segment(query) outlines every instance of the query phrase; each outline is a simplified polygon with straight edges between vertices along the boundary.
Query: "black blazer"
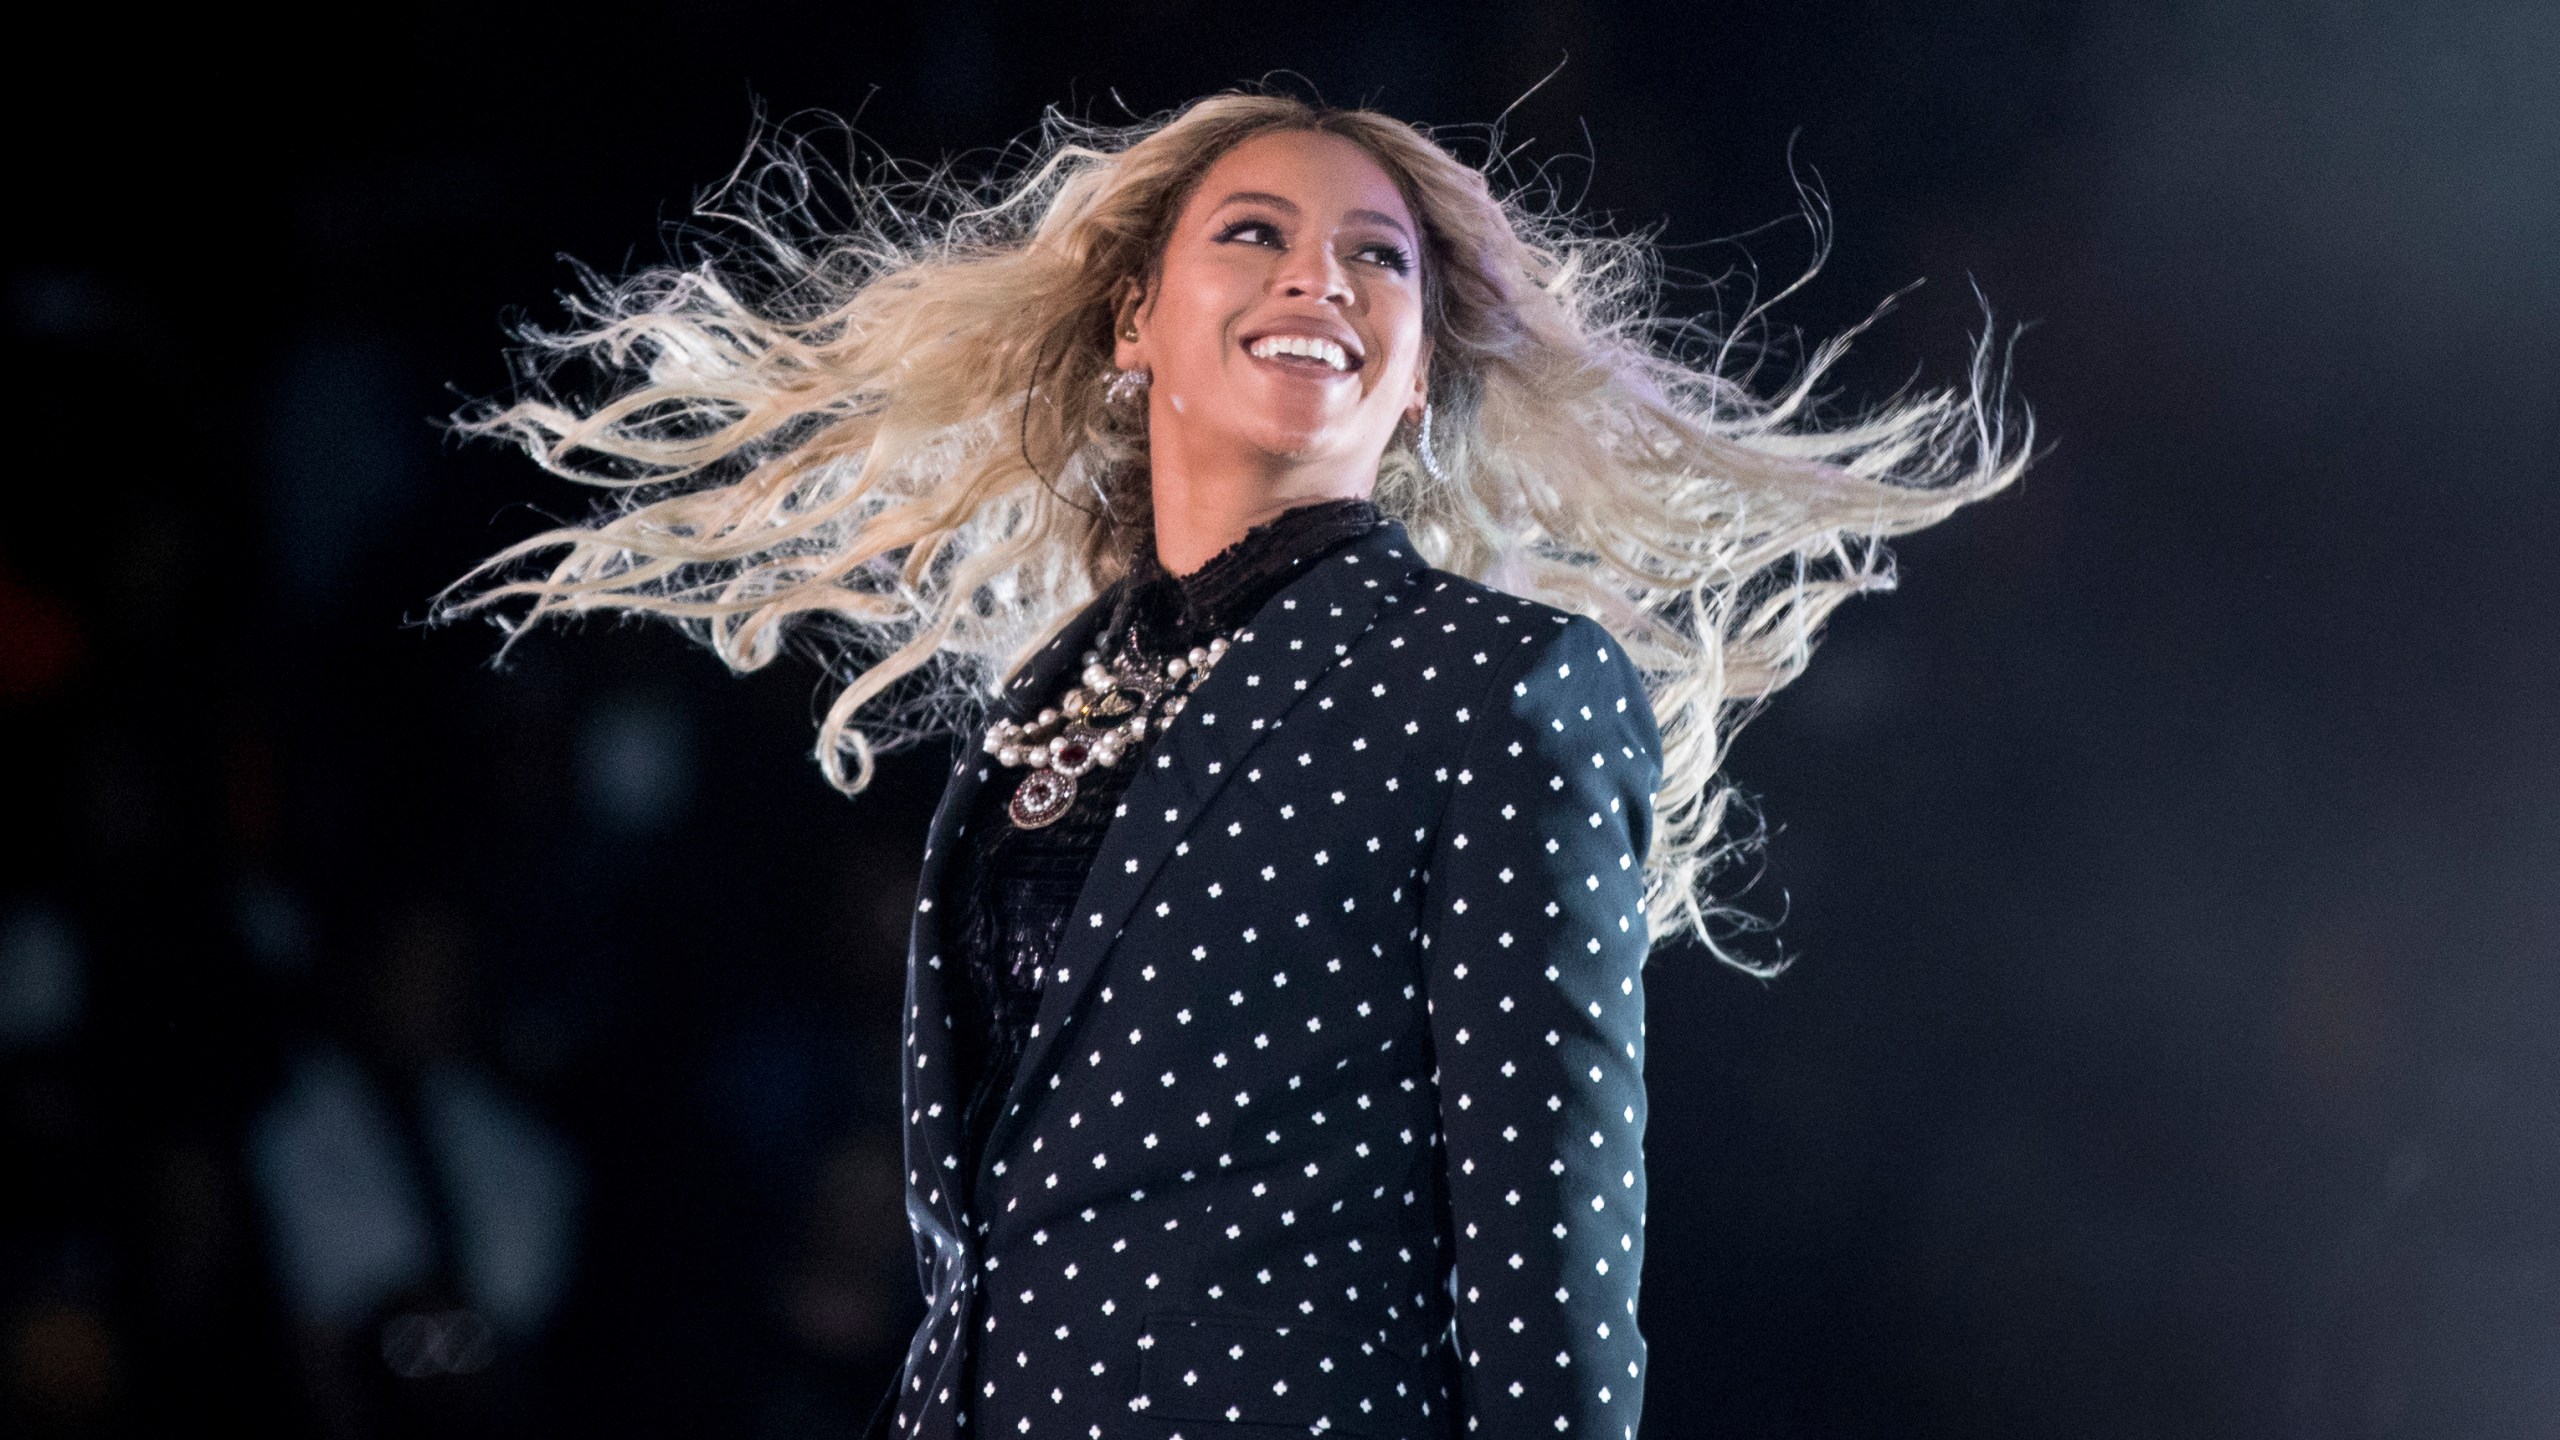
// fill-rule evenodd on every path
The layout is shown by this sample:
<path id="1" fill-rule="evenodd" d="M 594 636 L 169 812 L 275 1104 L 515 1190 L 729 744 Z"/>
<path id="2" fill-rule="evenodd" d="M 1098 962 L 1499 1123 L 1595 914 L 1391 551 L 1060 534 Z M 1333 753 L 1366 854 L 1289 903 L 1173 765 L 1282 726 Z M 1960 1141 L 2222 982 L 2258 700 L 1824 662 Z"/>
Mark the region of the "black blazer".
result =
<path id="1" fill-rule="evenodd" d="M 1643 1251 L 1642 876 L 1660 741 L 1637 673 L 1601 626 L 1425 567 L 1393 524 L 1315 563 L 1262 609 L 1132 779 L 1059 946 L 1025 1056 L 978 1165 L 961 1156 L 944 928 L 951 859 L 979 788 L 1007 778 L 972 748 L 956 766 L 930 836 L 911 948 L 904 1047 L 908 1204 L 928 1307 L 894 1397 L 894 1433 L 950 1440 L 1204 1440 L 1314 1432 L 1389 1440 L 1634 1435 L 1646 1360 L 1635 1317 Z M 1105 606 L 1095 605 L 1023 668 L 1003 708 L 1027 714 L 1061 690 Z"/>

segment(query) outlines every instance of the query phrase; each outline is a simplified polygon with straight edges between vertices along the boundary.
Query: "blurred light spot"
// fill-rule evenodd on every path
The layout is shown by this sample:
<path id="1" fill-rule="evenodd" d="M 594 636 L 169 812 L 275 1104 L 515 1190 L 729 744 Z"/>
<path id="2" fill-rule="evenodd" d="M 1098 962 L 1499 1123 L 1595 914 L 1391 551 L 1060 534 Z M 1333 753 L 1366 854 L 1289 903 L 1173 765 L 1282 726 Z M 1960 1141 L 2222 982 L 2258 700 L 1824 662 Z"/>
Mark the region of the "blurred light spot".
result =
<path id="1" fill-rule="evenodd" d="M 342 1054 L 323 1051 L 304 1056 L 282 1092 L 256 1120 L 250 1134 L 251 1169 L 271 1229 L 271 1250 L 286 1297 L 298 1319 L 313 1325 L 350 1325 L 392 1296 L 428 1278 L 435 1243 L 416 1174 L 402 1147 L 394 1118 L 380 1093 L 357 1066 Z"/>
<path id="2" fill-rule="evenodd" d="M 68 919 L 50 906 L 35 904 L 16 909 L 0 926 L 0 1052 L 36 1047 L 66 1038 L 79 1022 L 85 998 L 84 964 L 78 941 Z"/>
<path id="3" fill-rule="evenodd" d="M 438 1241 L 423 1182 L 402 1140 L 390 1100 L 363 1070 L 341 1053 L 317 1050 L 301 1058 L 287 1087 L 252 1126 L 252 1171 L 269 1220 L 285 1294 L 305 1323 L 346 1326 L 429 1277 Z M 575 1255 L 582 1178 L 575 1158 L 534 1114 L 489 1077 L 467 1066 L 436 1066 L 418 1082 L 418 1113 L 436 1173 L 447 1192 L 447 1236 L 474 1324 L 522 1334 L 538 1330 L 564 1293 Z M 433 1323 L 402 1342 L 417 1365 L 450 1364 L 462 1352 L 451 1315 L 410 1317 Z M 384 1359 L 398 1368 L 387 1329 Z"/>
<path id="4" fill-rule="evenodd" d="M 691 793 L 692 769 L 688 728 L 682 713 L 669 704 L 636 697 L 624 697 L 604 702 L 587 717 L 580 736 L 577 767 L 580 798 L 589 815 L 609 829 L 633 833 L 661 830 L 676 818 Z"/>
<path id="5" fill-rule="evenodd" d="M 486 1074 L 474 1068 L 447 1066 L 431 1070 L 422 1080 L 421 1095 L 427 1130 L 454 1203 L 454 1245 L 465 1292 L 487 1318 L 511 1335 L 537 1331 L 565 1292 L 575 1257 L 582 1183 L 577 1159 L 539 1117 Z"/>
<path id="6" fill-rule="evenodd" d="M 311 956 L 310 924 L 305 910 L 291 890 L 270 878 L 254 876 L 241 880 L 232 891 L 233 921 L 241 940 L 259 969 L 275 977 L 292 977 L 308 972 Z"/>
<path id="7" fill-rule="evenodd" d="M 46 268 L 27 271 L 12 277 L 7 286 L 7 311 L 11 328 L 20 334 L 40 338 L 74 338 L 104 331 L 115 319 L 114 299 L 99 278 L 82 272 Z"/>

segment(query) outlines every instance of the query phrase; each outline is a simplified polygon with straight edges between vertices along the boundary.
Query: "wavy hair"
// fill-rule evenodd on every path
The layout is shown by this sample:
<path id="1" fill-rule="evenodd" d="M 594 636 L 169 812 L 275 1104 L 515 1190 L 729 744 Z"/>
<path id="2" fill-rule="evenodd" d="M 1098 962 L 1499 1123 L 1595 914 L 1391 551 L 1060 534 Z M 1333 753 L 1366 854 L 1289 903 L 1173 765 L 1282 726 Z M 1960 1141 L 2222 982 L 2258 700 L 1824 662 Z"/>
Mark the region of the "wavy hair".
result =
<path id="1" fill-rule="evenodd" d="M 1151 532 L 1144 417 L 1106 404 L 1114 302 L 1126 280 L 1146 281 L 1182 206 L 1213 161 L 1240 142 L 1269 132 L 1319 131 L 1360 144 L 1398 184 L 1420 228 L 1437 481 L 1399 439 L 1383 458 L 1375 496 L 1435 566 L 1593 617 L 1615 633 L 1644 674 L 1665 742 L 1647 899 L 1654 936 L 1695 934 L 1730 964 L 1767 971 L 1721 942 L 1742 916 L 1709 883 L 1755 836 L 1728 834 L 1739 807 L 1722 762 L 1737 727 L 1805 667 L 1819 623 L 1848 596 L 1892 585 L 1883 538 L 1924 526 L 2014 480 L 2031 450 L 2029 423 L 2004 403 L 2005 367 L 1985 329 L 1965 388 L 1905 396 L 1841 423 L 1823 422 L 1816 389 L 1851 337 L 1817 347 L 1784 385 L 1761 394 L 1738 348 L 1765 306 L 1722 335 L 1662 313 L 1663 271 L 1654 248 L 1492 183 L 1422 130 L 1384 115 L 1260 93 L 1225 93 L 1128 129 L 1050 119 L 1035 138 L 984 173 L 813 164 L 806 145 L 765 141 L 696 211 L 719 243 L 619 282 L 589 274 L 565 330 L 523 330 L 519 394 L 457 416 L 462 432 L 512 440 L 551 473 L 612 492 L 597 515 L 506 547 L 439 597 L 442 617 L 495 609 L 511 637 L 548 616 L 631 611 L 677 621 L 740 672 L 768 665 L 793 637 L 820 636 L 842 682 L 819 727 L 817 756 L 832 784 L 861 791 L 879 746 L 962 725 L 1044 638 L 1126 569 Z M 572 363 L 596 381 L 580 399 L 558 382 Z"/>

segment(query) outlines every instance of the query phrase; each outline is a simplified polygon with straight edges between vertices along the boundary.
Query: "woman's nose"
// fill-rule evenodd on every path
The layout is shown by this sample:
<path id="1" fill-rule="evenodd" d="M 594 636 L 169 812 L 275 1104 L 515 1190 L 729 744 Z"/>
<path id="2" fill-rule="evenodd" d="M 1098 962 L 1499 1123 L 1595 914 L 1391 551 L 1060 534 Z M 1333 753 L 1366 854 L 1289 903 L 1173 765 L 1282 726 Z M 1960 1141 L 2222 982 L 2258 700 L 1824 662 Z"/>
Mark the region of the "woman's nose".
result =
<path id="1" fill-rule="evenodd" d="M 1354 297 L 1346 267 L 1323 246 L 1301 246 L 1285 254 L 1275 278 L 1278 293 L 1291 298 L 1313 298 L 1322 302 L 1348 304 Z"/>

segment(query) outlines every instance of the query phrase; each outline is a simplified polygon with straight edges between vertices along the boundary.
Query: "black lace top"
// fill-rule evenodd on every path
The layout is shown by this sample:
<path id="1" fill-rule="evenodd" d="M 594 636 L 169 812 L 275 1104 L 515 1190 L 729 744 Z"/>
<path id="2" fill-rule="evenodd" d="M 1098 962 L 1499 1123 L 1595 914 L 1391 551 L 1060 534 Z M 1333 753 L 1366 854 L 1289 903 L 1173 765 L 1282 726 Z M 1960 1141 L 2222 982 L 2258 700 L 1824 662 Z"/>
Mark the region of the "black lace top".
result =
<path id="1" fill-rule="evenodd" d="M 1111 818 L 1148 751 L 1141 747 L 1112 767 L 1086 770 L 1067 814 L 1043 828 L 1024 830 L 1012 825 L 1005 808 L 1026 770 L 1002 771 L 982 791 L 970 820 L 958 891 L 965 903 L 956 938 L 963 982 L 956 996 L 957 1057 L 968 1105 L 964 1128 L 972 1161 L 985 1143 L 1037 1012 L 1041 983 Z M 1095 643 L 1108 654 L 1131 646 L 1148 663 L 1187 651 L 1241 626 L 1305 567 L 1382 523 L 1368 501 L 1347 500 L 1304 505 L 1257 528 L 1188 576 L 1173 577 L 1146 546 L 1133 573 L 1105 597 L 1112 610 Z"/>

